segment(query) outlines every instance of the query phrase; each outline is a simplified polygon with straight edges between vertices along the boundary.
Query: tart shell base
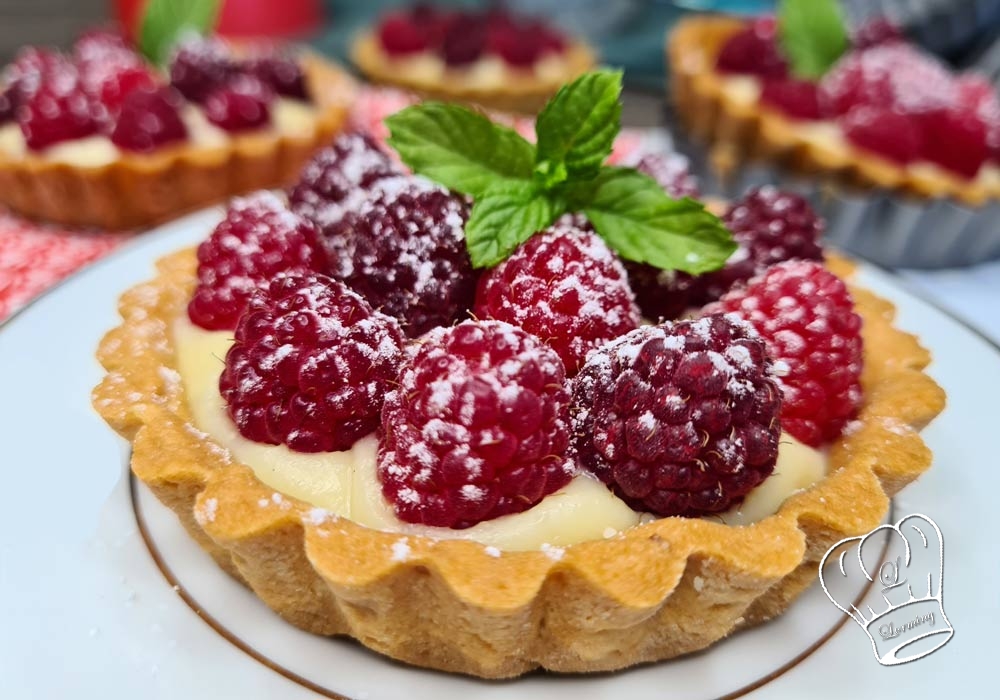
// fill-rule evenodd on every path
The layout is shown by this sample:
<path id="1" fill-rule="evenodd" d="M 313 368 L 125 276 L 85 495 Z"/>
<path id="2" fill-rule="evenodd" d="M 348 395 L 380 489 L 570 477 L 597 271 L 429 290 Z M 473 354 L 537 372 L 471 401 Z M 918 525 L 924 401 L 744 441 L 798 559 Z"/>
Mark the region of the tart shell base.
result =
<path id="1" fill-rule="evenodd" d="M 122 153 L 118 160 L 105 166 L 93 168 L 77 167 L 32 155 L 15 159 L 0 154 L 0 203 L 28 218 L 72 226 L 119 230 L 147 226 L 252 190 L 283 186 L 293 182 L 308 158 L 343 128 L 355 86 L 343 70 L 311 54 L 303 58 L 303 66 L 317 112 L 316 126 L 312 134 L 301 136 L 271 133 L 233 134 L 224 145 L 213 147 L 190 144 L 164 147 L 146 155 Z"/>
<path id="2" fill-rule="evenodd" d="M 943 408 L 944 393 L 922 370 L 930 358 L 912 336 L 892 328 L 893 307 L 863 290 L 854 290 L 865 339 L 864 404 L 859 422 L 831 451 L 831 473 L 815 486 L 788 499 L 776 514 L 748 527 L 731 527 L 706 520 L 667 518 L 638 526 L 606 540 L 586 542 L 553 552 L 504 552 L 497 558 L 475 542 L 407 536 L 369 529 L 274 492 L 193 425 L 176 368 L 170 328 L 184 310 L 195 280 L 195 251 L 185 250 L 160 260 L 156 279 L 125 292 L 118 306 L 124 322 L 104 337 L 97 355 L 108 373 L 92 395 L 95 408 L 133 447 L 132 470 L 176 514 L 198 543 L 282 617 L 301 628 L 321 635 L 349 635 L 375 651 L 414 665 L 490 678 L 513 677 L 539 667 L 560 672 L 608 671 L 670 658 L 704 648 L 734 631 L 780 615 L 801 591 L 815 580 L 819 558 L 839 539 L 868 532 L 886 515 L 890 496 L 930 467 L 931 454 L 916 433 Z M 836 273 L 849 274 L 849 264 L 833 261 Z"/>

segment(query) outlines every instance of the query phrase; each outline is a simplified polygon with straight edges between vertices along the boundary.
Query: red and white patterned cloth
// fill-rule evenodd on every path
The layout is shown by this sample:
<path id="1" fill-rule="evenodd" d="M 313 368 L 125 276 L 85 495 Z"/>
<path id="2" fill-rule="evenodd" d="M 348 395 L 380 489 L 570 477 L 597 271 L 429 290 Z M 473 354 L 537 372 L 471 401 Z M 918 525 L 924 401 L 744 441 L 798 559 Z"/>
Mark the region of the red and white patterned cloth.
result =
<path id="1" fill-rule="evenodd" d="M 27 221 L 0 209 L 0 322 L 33 298 L 83 266 L 113 251 L 136 234 L 74 231 Z M 414 102 L 414 98 L 397 90 L 365 87 L 353 108 L 350 123 L 355 128 L 368 130 L 381 141 L 389 135 L 382 119 Z M 644 137 L 643 132 L 625 131 L 620 135 L 611 161 L 620 162 L 638 149 Z M 528 119 L 516 118 L 509 122 L 526 137 L 534 140 L 533 122 Z"/>

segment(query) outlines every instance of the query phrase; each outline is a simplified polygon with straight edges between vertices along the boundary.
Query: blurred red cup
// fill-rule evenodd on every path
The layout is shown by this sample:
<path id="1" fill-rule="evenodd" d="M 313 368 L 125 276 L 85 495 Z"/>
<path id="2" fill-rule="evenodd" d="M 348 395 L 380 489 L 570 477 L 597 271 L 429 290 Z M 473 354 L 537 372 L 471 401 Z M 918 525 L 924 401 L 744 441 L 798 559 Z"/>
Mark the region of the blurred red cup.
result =
<path id="1" fill-rule="evenodd" d="M 234 37 L 275 38 L 289 38 L 300 37 L 318 29 L 322 22 L 321 0 L 223 0 L 219 24 L 216 30 L 221 34 Z M 114 0 L 116 17 L 132 36 L 136 35 L 144 8 L 149 0 Z"/>

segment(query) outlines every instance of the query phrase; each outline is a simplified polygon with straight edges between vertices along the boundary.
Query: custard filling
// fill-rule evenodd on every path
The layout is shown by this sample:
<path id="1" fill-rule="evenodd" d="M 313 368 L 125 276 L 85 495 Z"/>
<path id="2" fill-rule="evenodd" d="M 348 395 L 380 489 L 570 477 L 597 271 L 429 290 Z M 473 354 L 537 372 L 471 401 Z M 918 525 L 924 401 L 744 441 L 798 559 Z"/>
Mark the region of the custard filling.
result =
<path id="1" fill-rule="evenodd" d="M 383 495 L 376 473 L 377 441 L 373 434 L 359 440 L 349 451 L 300 454 L 283 445 L 260 444 L 242 437 L 229 416 L 218 386 L 225 355 L 232 343 L 232 332 L 208 332 L 195 326 L 184 316 L 175 321 L 173 336 L 178 368 L 196 428 L 230 451 L 233 457 L 250 468 L 259 480 L 276 491 L 372 529 L 445 539 L 466 539 L 508 551 L 535 550 L 550 546 L 557 547 L 608 537 L 650 518 L 634 511 L 598 480 L 586 474 L 579 474 L 567 485 L 525 512 L 507 515 L 461 530 L 411 524 L 399 520 Z M 731 510 L 708 518 L 732 525 L 747 525 L 774 513 L 789 496 L 809 487 L 826 474 L 827 456 L 783 434 L 780 443 L 778 460 L 774 473 Z"/>

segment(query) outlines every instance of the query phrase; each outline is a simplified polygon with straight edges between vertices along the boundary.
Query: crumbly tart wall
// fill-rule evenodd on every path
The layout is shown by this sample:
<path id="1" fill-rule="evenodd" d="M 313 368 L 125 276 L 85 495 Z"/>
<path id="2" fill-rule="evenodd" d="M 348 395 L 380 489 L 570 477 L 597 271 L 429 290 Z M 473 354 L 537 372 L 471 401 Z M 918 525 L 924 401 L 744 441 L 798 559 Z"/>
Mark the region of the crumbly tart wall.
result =
<path id="1" fill-rule="evenodd" d="M 851 188 L 880 188 L 922 198 L 951 198 L 971 206 L 978 206 L 1000 198 L 1000 178 L 966 180 L 938 168 L 905 168 L 855 147 L 843 140 L 828 145 L 804 137 L 799 123 L 754 100 L 749 102 L 726 91 L 725 77 L 714 71 L 716 57 L 727 39 L 746 25 L 743 20 L 714 16 L 692 16 L 679 23 L 668 36 L 666 54 L 673 103 L 684 126 L 698 138 L 710 144 L 712 165 L 724 176 L 738 168 L 747 159 L 757 159 L 779 164 L 795 172 L 824 177 L 837 184 Z"/>
<path id="2" fill-rule="evenodd" d="M 284 186 L 294 181 L 308 158 L 343 128 L 356 86 L 344 70 L 312 54 L 302 58 L 306 77 L 318 113 L 314 133 L 301 136 L 269 132 L 233 134 L 224 145 L 209 146 L 186 143 L 161 148 L 149 154 L 123 154 L 114 162 L 100 167 L 84 168 L 29 154 L 22 158 L 11 158 L 0 153 L 0 202 L 25 217 L 72 226 L 84 226 L 118 230 L 150 225 L 251 190 Z"/>
<path id="3" fill-rule="evenodd" d="M 481 86 L 455 81 L 429 79 L 422 79 L 400 72 L 391 60 L 387 60 L 376 35 L 369 32 L 358 36 L 351 48 L 351 60 L 370 81 L 406 89 L 428 98 L 467 103 L 498 111 L 536 115 L 563 83 L 570 81 L 596 65 L 596 58 L 591 48 L 582 42 L 576 42 L 568 46 L 565 54 L 568 70 L 558 81 L 542 79 L 529 72 L 509 71 L 509 78 L 501 85 Z"/>
<path id="4" fill-rule="evenodd" d="M 932 456 L 916 432 L 944 408 L 944 392 L 922 371 L 930 359 L 914 337 L 892 328 L 893 306 L 862 290 L 853 290 L 863 317 L 866 351 L 863 381 L 866 400 L 859 423 L 831 450 L 832 473 L 815 486 L 788 499 L 777 514 L 749 527 L 730 527 L 706 520 L 667 518 L 636 527 L 609 539 L 582 543 L 560 550 L 503 553 L 499 556 L 474 542 L 423 538 L 373 530 L 325 514 L 296 499 L 279 496 L 193 426 L 177 372 L 170 330 L 173 319 L 184 312 L 193 285 L 196 261 L 188 249 L 160 260 L 156 279 L 125 292 L 119 306 L 124 322 L 104 337 L 97 356 L 109 373 L 93 393 L 94 406 L 110 425 L 133 444 L 132 469 L 177 516 L 199 544 L 286 620 L 312 633 L 350 635 L 374 650 L 416 665 L 490 678 L 512 677 L 539 667 L 562 672 L 607 671 L 700 650 L 730 633 L 780 614 L 816 576 L 818 559 L 837 540 L 872 530 L 887 512 L 889 497 L 928 468 Z M 837 273 L 849 274 L 850 265 L 834 262 Z"/>

